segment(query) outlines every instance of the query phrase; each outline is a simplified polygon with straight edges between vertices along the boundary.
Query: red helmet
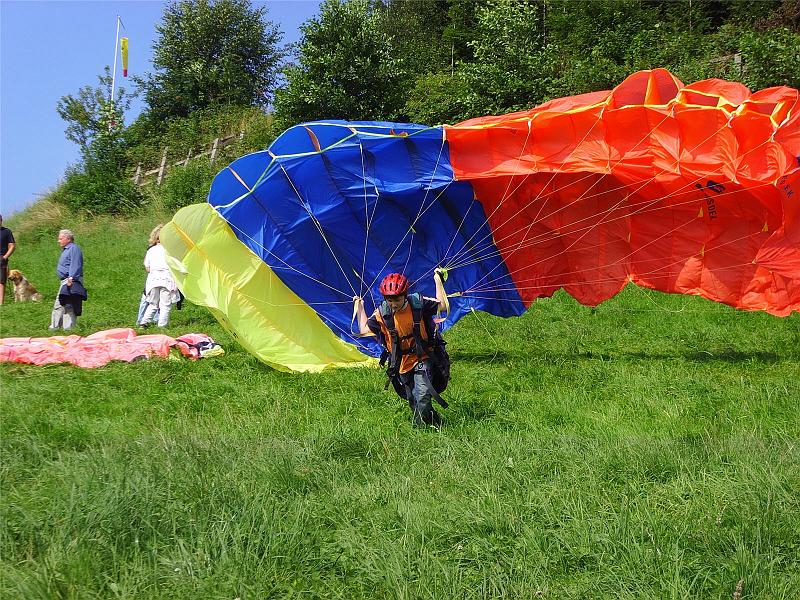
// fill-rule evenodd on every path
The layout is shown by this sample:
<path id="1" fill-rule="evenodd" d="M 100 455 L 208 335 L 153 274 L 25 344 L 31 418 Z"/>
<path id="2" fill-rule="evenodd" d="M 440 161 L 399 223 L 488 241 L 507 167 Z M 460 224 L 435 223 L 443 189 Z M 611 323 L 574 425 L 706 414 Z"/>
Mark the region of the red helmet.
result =
<path id="1" fill-rule="evenodd" d="M 409 281 L 405 276 L 399 273 L 391 273 L 384 278 L 381 283 L 379 289 L 381 294 L 385 296 L 396 296 L 402 294 L 407 293 L 409 286 Z"/>

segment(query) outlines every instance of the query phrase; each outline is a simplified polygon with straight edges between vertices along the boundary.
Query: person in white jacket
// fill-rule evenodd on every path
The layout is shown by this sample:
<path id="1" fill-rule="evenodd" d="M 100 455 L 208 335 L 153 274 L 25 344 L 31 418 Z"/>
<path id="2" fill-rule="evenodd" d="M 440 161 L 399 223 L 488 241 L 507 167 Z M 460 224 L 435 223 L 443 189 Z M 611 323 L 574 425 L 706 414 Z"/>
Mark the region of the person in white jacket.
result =
<path id="1" fill-rule="evenodd" d="M 154 317 L 158 312 L 157 323 L 160 328 L 168 325 L 170 312 L 173 304 L 177 303 L 180 297 L 178 291 L 177 285 L 168 267 L 165 250 L 161 244 L 159 236 L 162 225 L 157 225 L 151 233 L 149 241 L 151 246 L 147 252 L 144 261 L 144 266 L 148 273 L 145 288 L 145 293 L 148 305 L 139 323 L 141 327 L 146 327 L 154 321 Z"/>

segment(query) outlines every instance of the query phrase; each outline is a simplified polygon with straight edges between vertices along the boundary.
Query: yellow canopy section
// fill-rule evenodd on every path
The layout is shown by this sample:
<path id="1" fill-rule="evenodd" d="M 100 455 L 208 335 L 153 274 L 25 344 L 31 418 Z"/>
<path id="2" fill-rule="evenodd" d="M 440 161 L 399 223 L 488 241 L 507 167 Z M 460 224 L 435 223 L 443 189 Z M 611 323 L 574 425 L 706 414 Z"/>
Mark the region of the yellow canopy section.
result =
<path id="1" fill-rule="evenodd" d="M 328 328 L 315 312 L 286 286 L 264 262 L 239 241 L 224 219 L 208 204 L 198 204 L 181 209 L 161 231 L 160 240 L 167 252 L 170 267 L 183 294 L 193 303 L 206 306 L 229 332 L 250 352 L 260 360 L 281 371 L 318 372 L 328 367 L 374 366 L 378 361 L 361 353 L 356 347 L 341 340 Z"/>

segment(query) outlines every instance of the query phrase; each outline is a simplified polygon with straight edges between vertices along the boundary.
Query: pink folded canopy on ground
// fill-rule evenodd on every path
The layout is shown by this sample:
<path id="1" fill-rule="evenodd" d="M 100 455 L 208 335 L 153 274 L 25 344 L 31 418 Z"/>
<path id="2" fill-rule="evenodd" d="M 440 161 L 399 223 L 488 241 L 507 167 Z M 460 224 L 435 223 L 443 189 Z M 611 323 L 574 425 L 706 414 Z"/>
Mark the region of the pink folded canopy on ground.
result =
<path id="1" fill-rule="evenodd" d="M 93 368 L 103 366 L 114 360 L 130 362 L 141 358 L 166 357 L 173 346 L 178 347 L 184 356 L 196 359 L 197 355 L 187 343 L 200 338 L 211 339 L 203 334 L 189 334 L 176 339 L 162 334 L 137 335 L 135 330 L 128 328 L 121 328 L 102 331 L 83 337 L 76 335 L 37 338 L 21 337 L 0 339 L 0 362 L 13 362 L 39 365 L 67 363 L 86 368 Z"/>

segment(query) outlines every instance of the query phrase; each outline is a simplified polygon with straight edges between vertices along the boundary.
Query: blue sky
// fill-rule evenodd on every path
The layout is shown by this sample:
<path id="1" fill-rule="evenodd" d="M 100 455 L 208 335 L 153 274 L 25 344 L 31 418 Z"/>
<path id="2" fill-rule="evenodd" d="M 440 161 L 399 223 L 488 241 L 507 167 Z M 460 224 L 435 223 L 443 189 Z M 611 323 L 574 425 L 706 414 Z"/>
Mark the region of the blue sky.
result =
<path id="1" fill-rule="evenodd" d="M 120 34 L 129 37 L 129 75 L 145 73 L 151 69 L 152 44 L 166 3 L 158 1 L 72 1 L 0 0 L 0 207 L 5 217 L 20 210 L 57 184 L 68 164 L 76 162 L 79 155 L 77 147 L 64 137 L 65 124 L 56 113 L 57 101 L 66 94 L 76 94 L 81 86 L 98 84 L 97 77 L 106 65 L 113 66 L 117 14 L 126 28 Z M 253 5 L 267 5 L 269 18 L 284 31 L 284 42 L 299 41 L 299 25 L 316 14 L 319 0 L 272 0 L 265 2 L 254 0 Z M 126 124 L 135 118 L 142 108 L 138 102 L 126 116 Z M 121 65 L 118 63 L 117 86 L 130 87 L 121 76 Z"/>

